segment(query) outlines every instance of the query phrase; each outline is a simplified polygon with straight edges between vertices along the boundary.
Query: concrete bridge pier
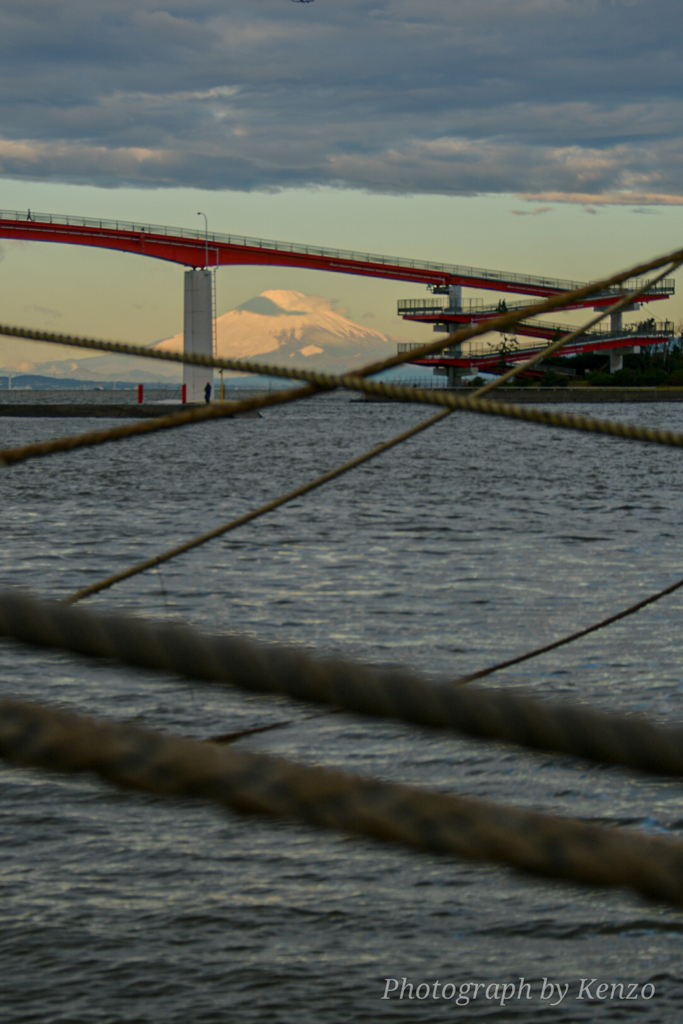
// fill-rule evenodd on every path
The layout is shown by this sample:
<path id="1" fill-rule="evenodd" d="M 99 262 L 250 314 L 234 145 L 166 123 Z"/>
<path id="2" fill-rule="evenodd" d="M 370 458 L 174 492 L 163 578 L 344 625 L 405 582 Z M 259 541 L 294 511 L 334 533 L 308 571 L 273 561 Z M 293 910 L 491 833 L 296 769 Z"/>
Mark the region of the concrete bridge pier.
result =
<path id="1" fill-rule="evenodd" d="M 204 355 L 209 357 L 213 356 L 213 326 L 212 275 L 209 269 L 184 271 L 184 341 L 183 350 L 185 354 Z M 183 382 L 186 386 L 187 402 L 204 402 L 204 390 L 207 383 L 213 384 L 213 369 L 209 367 L 201 367 L 183 364 Z"/>
<path id="2" fill-rule="evenodd" d="M 448 309 L 454 311 L 461 311 L 462 307 L 462 285 L 449 285 L 448 288 L 449 302 Z"/>
<path id="3" fill-rule="evenodd" d="M 629 354 L 633 352 L 633 347 L 624 347 L 610 350 L 610 363 L 609 372 L 613 374 L 623 369 L 623 360 L 624 354 Z M 623 331 L 623 310 L 610 314 L 610 329 L 612 333 L 618 333 Z"/>
<path id="4" fill-rule="evenodd" d="M 468 371 L 461 366 L 448 366 L 448 384 L 449 388 L 456 388 L 460 387 L 462 378 Z M 445 351 L 448 356 L 459 359 L 462 355 L 462 342 L 448 347 Z"/>

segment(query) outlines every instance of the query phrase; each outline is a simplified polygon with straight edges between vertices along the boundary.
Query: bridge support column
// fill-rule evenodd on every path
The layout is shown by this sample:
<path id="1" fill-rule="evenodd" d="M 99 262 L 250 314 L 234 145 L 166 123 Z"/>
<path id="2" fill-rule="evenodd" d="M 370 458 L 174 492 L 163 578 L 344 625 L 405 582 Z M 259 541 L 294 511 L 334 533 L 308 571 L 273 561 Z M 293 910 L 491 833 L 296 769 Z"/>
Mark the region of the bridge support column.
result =
<path id="1" fill-rule="evenodd" d="M 614 373 L 623 369 L 623 357 L 626 352 L 632 351 L 631 348 L 610 349 L 610 373 Z M 623 331 L 623 311 L 610 314 L 610 329 L 612 333 L 618 333 Z"/>
<path id="2" fill-rule="evenodd" d="M 449 285 L 448 289 L 449 301 L 448 309 L 459 311 L 462 309 L 462 285 Z"/>
<path id="3" fill-rule="evenodd" d="M 183 350 L 185 354 L 204 355 L 209 357 L 213 356 L 212 283 L 211 270 L 186 270 L 184 277 L 184 341 Z M 183 381 L 187 389 L 187 402 L 204 402 L 204 390 L 207 383 L 213 384 L 213 369 L 183 364 Z"/>
<path id="4" fill-rule="evenodd" d="M 467 371 L 462 367 L 458 366 L 448 366 L 448 384 L 449 388 L 457 388 L 461 386 L 461 380 Z M 456 358 L 462 357 L 462 344 L 458 343 L 449 347 L 445 350 L 447 355 Z"/>

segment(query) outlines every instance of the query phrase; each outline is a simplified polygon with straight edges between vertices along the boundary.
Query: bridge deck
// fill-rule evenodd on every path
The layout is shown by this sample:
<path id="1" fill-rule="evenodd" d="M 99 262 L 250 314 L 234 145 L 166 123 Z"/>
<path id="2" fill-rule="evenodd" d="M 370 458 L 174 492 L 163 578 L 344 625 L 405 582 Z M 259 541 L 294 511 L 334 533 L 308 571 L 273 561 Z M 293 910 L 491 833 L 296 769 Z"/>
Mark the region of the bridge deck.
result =
<path id="1" fill-rule="evenodd" d="M 288 266 L 438 285 L 460 284 L 476 288 L 538 296 L 549 296 L 581 287 L 582 282 L 409 259 L 239 236 L 120 221 L 29 212 L 0 211 L 0 238 L 84 245 L 123 251 L 174 262 L 190 267 L 225 265 L 265 265 Z M 673 292 L 673 282 L 660 282 L 655 289 L 663 295 Z M 614 288 L 609 294 L 621 294 L 620 288 Z"/>

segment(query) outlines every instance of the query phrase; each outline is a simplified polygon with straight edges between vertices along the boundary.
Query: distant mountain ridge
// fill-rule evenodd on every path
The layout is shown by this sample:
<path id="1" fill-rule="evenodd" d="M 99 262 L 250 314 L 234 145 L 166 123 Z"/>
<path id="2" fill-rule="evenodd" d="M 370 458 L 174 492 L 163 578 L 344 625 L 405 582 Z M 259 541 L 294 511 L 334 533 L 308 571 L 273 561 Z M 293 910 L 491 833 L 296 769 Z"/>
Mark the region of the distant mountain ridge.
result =
<path id="1" fill-rule="evenodd" d="M 0 370 L 0 390 L 23 390 L 27 389 L 38 390 L 92 390 L 95 386 L 95 381 L 90 379 L 59 377 L 36 374 L 24 374 L 12 373 L 11 378 Z M 102 386 L 109 390 L 117 390 L 132 389 L 136 386 L 133 382 L 117 380 L 102 382 Z"/>

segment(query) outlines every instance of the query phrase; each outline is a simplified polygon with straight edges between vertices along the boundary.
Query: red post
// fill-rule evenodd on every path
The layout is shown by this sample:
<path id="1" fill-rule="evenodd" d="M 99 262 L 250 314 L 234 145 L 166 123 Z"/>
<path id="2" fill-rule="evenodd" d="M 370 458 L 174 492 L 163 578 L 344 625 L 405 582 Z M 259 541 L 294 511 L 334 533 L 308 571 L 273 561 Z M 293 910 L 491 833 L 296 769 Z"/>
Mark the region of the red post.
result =
<path id="1" fill-rule="evenodd" d="M 187 398 L 187 386 L 184 382 L 182 385 L 182 404 L 186 404 Z"/>
<path id="2" fill-rule="evenodd" d="M 143 396 L 144 388 L 143 384 L 139 384 L 138 387 L 138 404 L 142 404 L 143 402 Z"/>

